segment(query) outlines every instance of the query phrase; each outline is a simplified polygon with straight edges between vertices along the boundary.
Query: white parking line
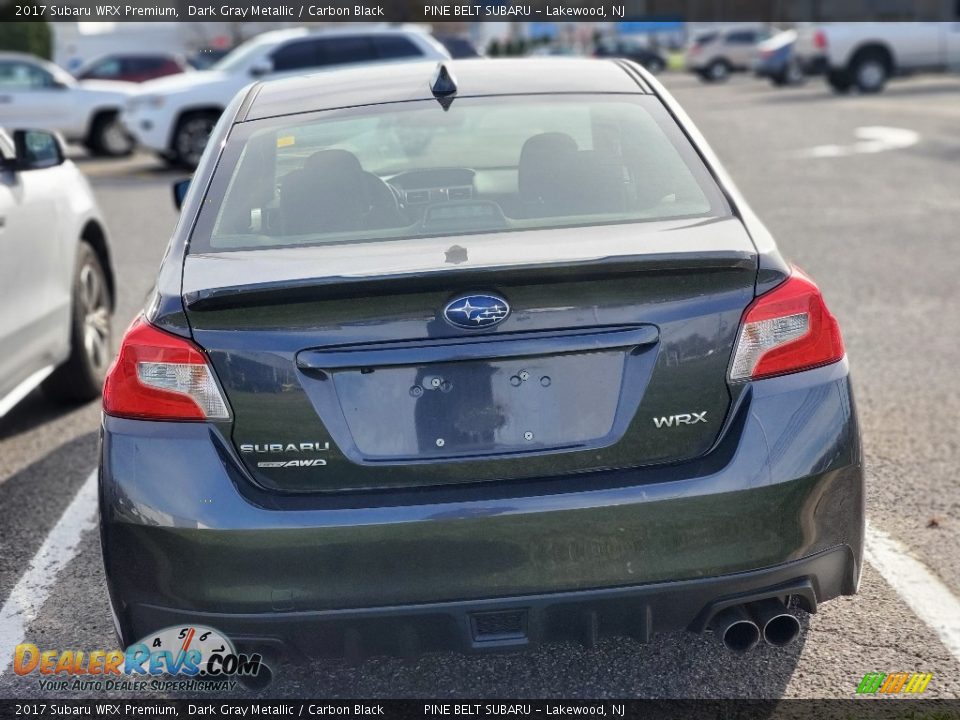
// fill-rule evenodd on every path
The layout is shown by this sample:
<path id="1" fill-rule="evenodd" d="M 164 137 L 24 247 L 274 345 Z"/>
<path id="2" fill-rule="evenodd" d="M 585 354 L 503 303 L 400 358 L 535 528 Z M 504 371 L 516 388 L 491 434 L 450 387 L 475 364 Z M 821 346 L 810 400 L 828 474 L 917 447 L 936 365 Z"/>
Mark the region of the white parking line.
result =
<path id="1" fill-rule="evenodd" d="M 844 145 L 822 145 L 800 151 L 795 154 L 799 157 L 812 158 L 830 158 L 843 157 L 860 154 L 872 154 L 886 151 L 906 148 L 916 144 L 920 139 L 920 135 L 916 132 L 908 129 L 878 126 L 857 127 L 853 133 L 857 139 L 855 143 Z"/>
<path id="2" fill-rule="evenodd" d="M 80 549 L 79 541 L 85 531 L 94 527 L 97 513 L 97 472 L 93 471 L 86 480 L 34 556 L 28 568 L 13 589 L 0 611 L 0 676 L 4 673 L 12 662 L 16 646 L 25 640 L 27 627 L 38 615 L 56 581 L 58 575 L 75 556 Z"/>
<path id="3" fill-rule="evenodd" d="M 960 663 L 960 602 L 942 582 L 922 563 L 913 557 L 905 547 L 885 533 L 868 524 L 866 537 L 865 554 L 867 559 L 893 589 L 901 596 L 917 617 L 935 631 L 946 648 Z"/>

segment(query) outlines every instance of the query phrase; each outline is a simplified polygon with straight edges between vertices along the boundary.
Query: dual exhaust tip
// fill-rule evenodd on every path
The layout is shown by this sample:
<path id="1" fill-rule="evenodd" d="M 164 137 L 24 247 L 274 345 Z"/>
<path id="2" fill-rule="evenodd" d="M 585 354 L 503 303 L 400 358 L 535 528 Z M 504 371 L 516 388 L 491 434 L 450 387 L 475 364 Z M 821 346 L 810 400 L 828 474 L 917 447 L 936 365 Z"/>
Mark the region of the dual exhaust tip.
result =
<path id="1" fill-rule="evenodd" d="M 788 610 L 781 600 L 774 598 L 768 598 L 743 605 L 731 606 L 719 612 L 712 621 L 712 626 L 727 649 L 737 652 L 745 652 L 753 648 L 762 637 L 767 644 L 777 647 L 787 646 L 796 640 L 800 631 L 800 623 Z"/>

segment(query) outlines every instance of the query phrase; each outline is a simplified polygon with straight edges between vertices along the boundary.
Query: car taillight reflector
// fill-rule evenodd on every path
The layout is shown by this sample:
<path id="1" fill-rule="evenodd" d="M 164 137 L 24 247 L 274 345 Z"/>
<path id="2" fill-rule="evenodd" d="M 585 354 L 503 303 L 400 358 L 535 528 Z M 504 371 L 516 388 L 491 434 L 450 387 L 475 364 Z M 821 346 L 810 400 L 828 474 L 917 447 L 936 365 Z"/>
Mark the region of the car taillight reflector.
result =
<path id="1" fill-rule="evenodd" d="M 745 311 L 730 372 L 731 380 L 757 379 L 801 371 L 839 361 L 844 357 L 844 348 L 837 321 L 827 308 L 818 287 L 803 273 L 795 268 L 789 279 L 769 292 L 756 299 Z"/>
<path id="2" fill-rule="evenodd" d="M 103 409 L 108 415 L 136 419 L 202 421 L 210 419 L 229 419 L 230 413 L 204 354 L 198 347 L 188 340 L 165 332 L 151 325 L 140 316 L 125 333 L 118 356 L 108 372 L 103 391 Z"/>
<path id="3" fill-rule="evenodd" d="M 814 33 L 813 39 L 813 45 L 818 49 L 822 50 L 826 49 L 827 45 L 827 40 L 826 36 L 824 32 L 819 30 Z"/>

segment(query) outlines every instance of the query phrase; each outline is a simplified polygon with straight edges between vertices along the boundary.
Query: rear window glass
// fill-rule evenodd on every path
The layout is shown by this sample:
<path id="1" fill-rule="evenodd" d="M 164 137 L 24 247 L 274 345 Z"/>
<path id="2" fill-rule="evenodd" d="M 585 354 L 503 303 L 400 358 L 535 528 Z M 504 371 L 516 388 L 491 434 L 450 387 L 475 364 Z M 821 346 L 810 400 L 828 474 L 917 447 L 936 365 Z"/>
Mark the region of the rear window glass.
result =
<path id="1" fill-rule="evenodd" d="M 727 214 L 726 206 L 698 157 L 658 100 L 637 95 L 457 98 L 446 110 L 434 99 L 240 123 L 232 131 L 190 244 L 195 252 L 526 230 Z"/>

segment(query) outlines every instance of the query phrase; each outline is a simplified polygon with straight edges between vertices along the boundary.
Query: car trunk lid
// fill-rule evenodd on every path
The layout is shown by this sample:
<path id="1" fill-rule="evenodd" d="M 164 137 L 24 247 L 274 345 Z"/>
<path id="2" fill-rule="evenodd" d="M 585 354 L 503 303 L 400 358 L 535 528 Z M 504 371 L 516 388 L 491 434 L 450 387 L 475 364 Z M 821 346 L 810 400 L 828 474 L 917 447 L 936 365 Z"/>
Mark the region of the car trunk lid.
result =
<path id="1" fill-rule="evenodd" d="M 283 492 L 348 491 L 541 477 L 686 460 L 706 453 L 717 438 L 730 403 L 726 371 L 742 312 L 754 296 L 756 253 L 740 221 L 724 218 L 481 235 L 261 250 L 187 256 L 184 269 L 184 302 L 195 339 L 207 351 L 234 413 L 232 440 L 244 465 L 258 483 Z M 449 311 L 470 300 L 503 304 L 499 318 L 480 329 L 459 327 Z"/>

